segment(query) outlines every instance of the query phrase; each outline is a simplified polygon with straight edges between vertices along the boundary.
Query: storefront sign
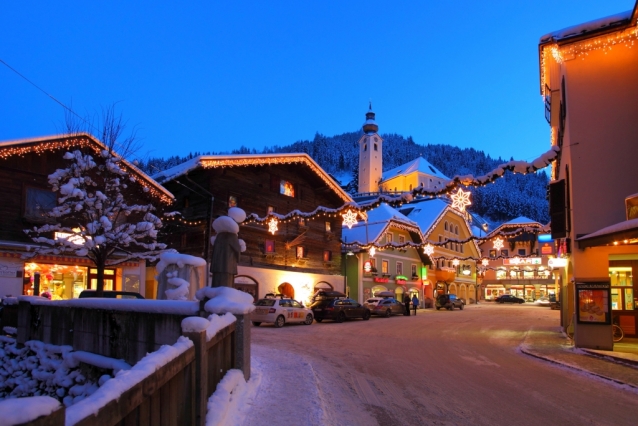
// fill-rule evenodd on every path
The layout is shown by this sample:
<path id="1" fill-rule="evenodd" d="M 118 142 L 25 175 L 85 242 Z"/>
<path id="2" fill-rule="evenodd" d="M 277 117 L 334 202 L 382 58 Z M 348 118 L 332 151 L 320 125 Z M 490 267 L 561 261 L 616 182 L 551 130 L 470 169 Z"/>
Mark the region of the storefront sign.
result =
<path id="1" fill-rule="evenodd" d="M 503 259 L 503 265 L 512 265 L 510 266 L 519 265 L 541 265 L 542 263 L 542 259 L 537 257 L 525 258 L 513 257 L 515 258 L 509 258 Z"/>
<path id="2" fill-rule="evenodd" d="M 14 270 L 0 269 L 0 276 L 3 277 L 11 277 L 16 278 L 14 277 L 18 277 L 21 275 L 18 275 L 18 271 Z"/>
<path id="3" fill-rule="evenodd" d="M 550 258 L 548 261 L 548 266 L 551 268 L 557 268 L 566 267 L 567 265 L 567 259 L 565 258 Z"/>
<path id="4" fill-rule="evenodd" d="M 396 284 L 405 284 L 407 280 L 407 277 L 402 275 L 396 275 L 395 278 Z"/>
<path id="5" fill-rule="evenodd" d="M 398 279 L 396 279 L 396 284 L 401 285 L 402 285 L 406 284 L 406 280 Z"/>
<path id="6" fill-rule="evenodd" d="M 383 283 L 387 283 L 389 282 L 389 278 L 387 277 L 374 277 L 373 280 L 374 282 Z"/>
<path id="7" fill-rule="evenodd" d="M 542 243 L 541 248 L 540 246 L 541 255 L 553 255 L 554 253 L 554 244 L 552 243 Z"/>

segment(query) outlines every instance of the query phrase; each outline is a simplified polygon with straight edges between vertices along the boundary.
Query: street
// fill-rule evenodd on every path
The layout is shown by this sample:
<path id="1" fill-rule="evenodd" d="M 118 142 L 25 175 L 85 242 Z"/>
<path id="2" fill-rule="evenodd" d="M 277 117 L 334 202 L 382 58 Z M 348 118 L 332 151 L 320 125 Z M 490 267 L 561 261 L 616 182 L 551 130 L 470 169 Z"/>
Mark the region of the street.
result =
<path id="1" fill-rule="evenodd" d="M 638 398 L 635 391 L 525 355 L 518 348 L 534 334 L 557 330 L 559 312 L 548 308 L 526 305 L 499 305 L 486 302 L 453 311 L 419 310 L 417 316 L 384 318 L 372 317 L 369 321 L 353 320 L 340 324 L 327 321 L 310 325 L 287 325 L 280 329 L 268 324 L 252 328 L 252 339 L 256 354 L 263 353 L 281 357 L 281 369 L 285 370 L 288 358 L 305 360 L 314 374 L 317 390 L 311 394 L 291 391 L 276 395 L 261 395 L 273 402 L 273 417 L 249 420 L 248 425 L 277 424 L 277 406 L 293 406 L 304 398 L 317 398 L 323 409 L 320 423 L 334 425 L 420 425 L 427 424 L 520 425 L 557 424 L 634 425 L 638 416 Z M 290 362 L 291 369 L 300 363 Z"/>

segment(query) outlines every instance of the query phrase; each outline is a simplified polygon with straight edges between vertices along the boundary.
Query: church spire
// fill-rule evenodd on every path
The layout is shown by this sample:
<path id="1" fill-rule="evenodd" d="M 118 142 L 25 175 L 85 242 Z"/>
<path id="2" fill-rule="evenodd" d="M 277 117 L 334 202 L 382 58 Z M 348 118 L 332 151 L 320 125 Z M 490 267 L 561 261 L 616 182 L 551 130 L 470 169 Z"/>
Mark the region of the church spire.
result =
<path id="1" fill-rule="evenodd" d="M 366 114 L 366 120 L 364 124 L 363 125 L 363 129 L 364 133 L 369 134 L 373 134 L 378 133 L 378 126 L 375 121 L 375 114 L 372 110 L 372 105 L 370 100 L 369 105 L 369 110 Z"/>

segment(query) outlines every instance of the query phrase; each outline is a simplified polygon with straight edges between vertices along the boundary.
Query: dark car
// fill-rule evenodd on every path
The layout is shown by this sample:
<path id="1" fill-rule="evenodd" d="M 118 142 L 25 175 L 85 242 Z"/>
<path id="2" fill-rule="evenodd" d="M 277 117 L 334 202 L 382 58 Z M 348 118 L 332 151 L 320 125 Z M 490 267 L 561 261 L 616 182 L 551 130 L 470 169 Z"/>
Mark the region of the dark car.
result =
<path id="1" fill-rule="evenodd" d="M 495 299 L 495 302 L 500 303 L 517 303 L 521 304 L 525 302 L 524 299 L 508 294 L 505 294 L 500 296 Z"/>
<path id="2" fill-rule="evenodd" d="M 439 310 L 443 308 L 450 310 L 453 310 L 456 306 L 461 310 L 463 310 L 465 303 L 463 299 L 459 298 L 453 294 L 443 294 L 437 296 L 435 304 L 436 309 Z"/>
<path id="3" fill-rule="evenodd" d="M 371 313 L 370 309 L 349 298 L 327 298 L 320 300 L 316 300 L 310 307 L 313 313 L 315 321 L 321 322 L 325 319 L 331 319 L 337 322 L 342 322 L 347 319 L 356 318 L 361 318 L 364 320 L 369 320 Z"/>
<path id="4" fill-rule="evenodd" d="M 140 293 L 127 291 L 122 291 L 104 290 L 102 297 L 106 298 L 129 299 L 145 299 Z M 79 298 L 94 298 L 98 297 L 95 290 L 84 290 L 80 293 Z"/>

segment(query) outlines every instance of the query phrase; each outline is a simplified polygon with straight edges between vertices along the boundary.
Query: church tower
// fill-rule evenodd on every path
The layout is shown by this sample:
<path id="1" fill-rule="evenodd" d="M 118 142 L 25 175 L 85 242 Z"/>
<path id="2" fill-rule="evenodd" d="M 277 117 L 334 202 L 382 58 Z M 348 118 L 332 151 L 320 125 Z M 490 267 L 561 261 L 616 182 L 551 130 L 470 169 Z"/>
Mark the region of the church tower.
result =
<path id="1" fill-rule="evenodd" d="M 358 193 L 379 192 L 379 183 L 382 177 L 382 146 L 383 140 L 378 134 L 378 126 L 375 121 L 375 114 L 372 110 L 371 102 L 370 101 L 369 110 L 366 114 L 366 120 L 363 126 L 364 135 L 359 139 L 359 146 Z"/>

